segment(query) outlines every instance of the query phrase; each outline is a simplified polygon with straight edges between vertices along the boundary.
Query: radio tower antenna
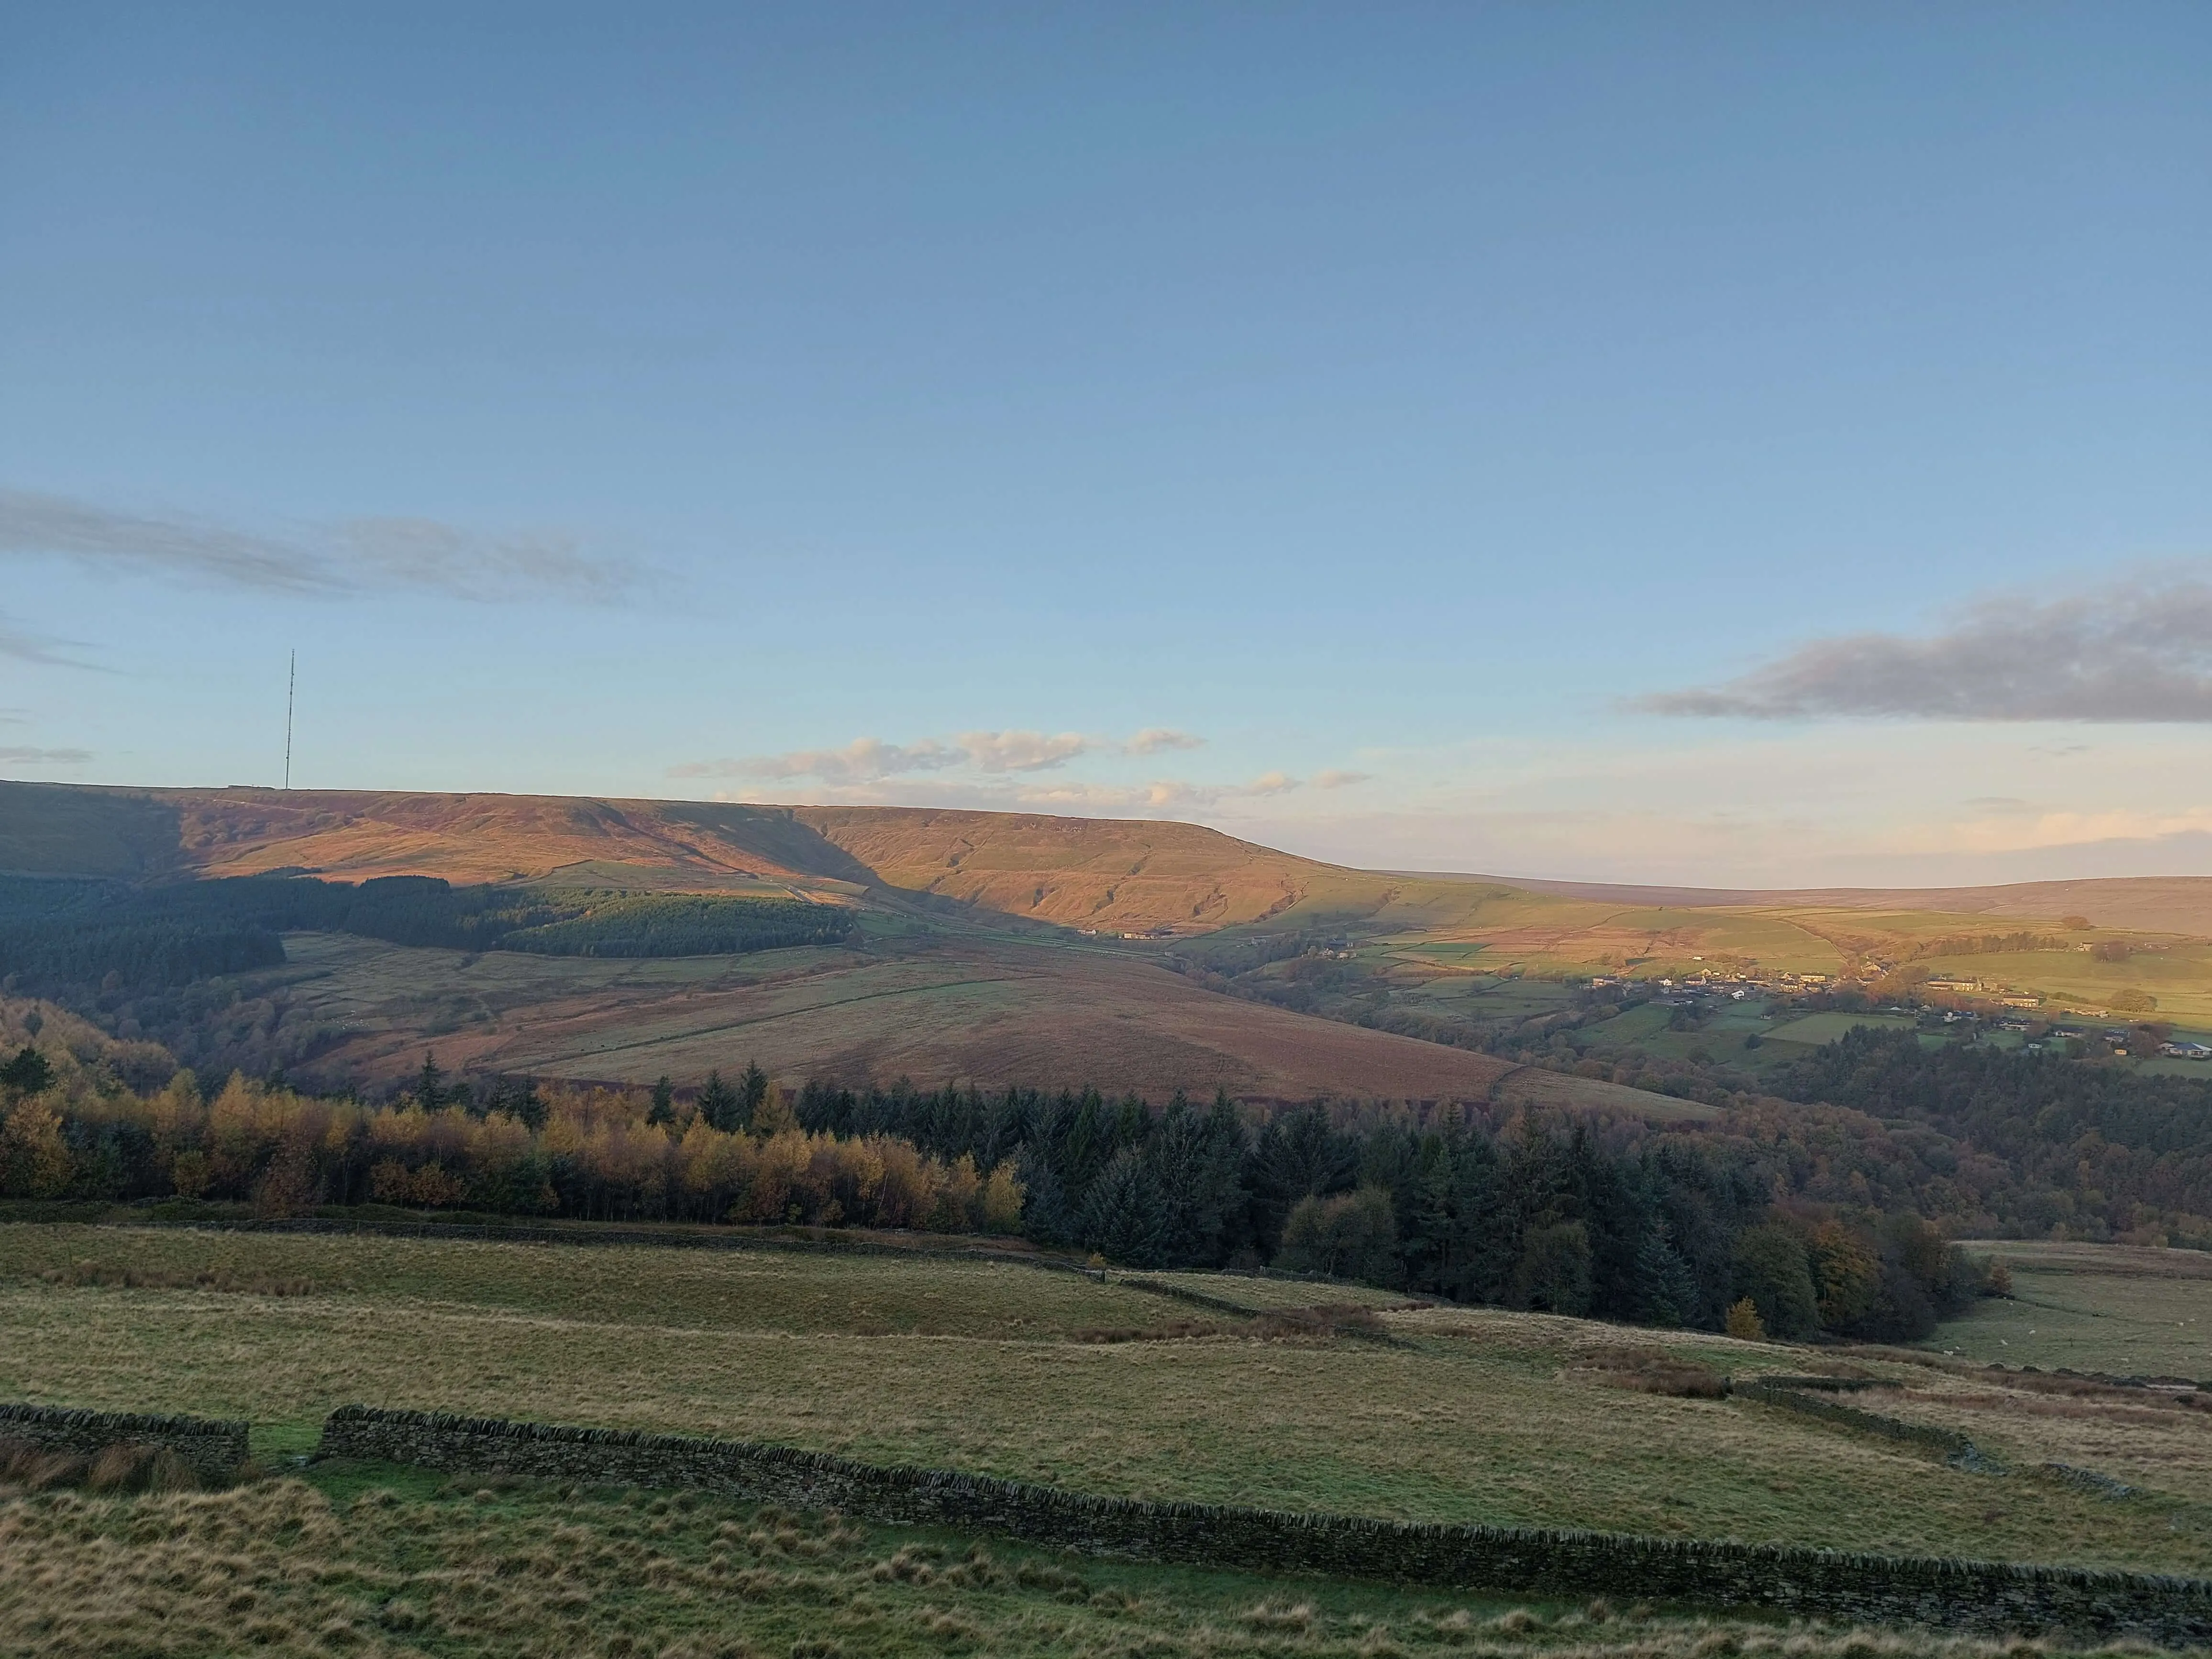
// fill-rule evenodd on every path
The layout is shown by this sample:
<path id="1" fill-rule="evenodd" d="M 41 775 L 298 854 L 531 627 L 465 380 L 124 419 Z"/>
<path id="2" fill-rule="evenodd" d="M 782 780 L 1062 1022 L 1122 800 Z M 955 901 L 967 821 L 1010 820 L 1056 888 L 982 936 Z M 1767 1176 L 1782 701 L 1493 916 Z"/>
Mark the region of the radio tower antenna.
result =
<path id="1" fill-rule="evenodd" d="M 296 683 L 296 648 L 290 653 L 288 672 L 287 716 L 283 770 L 283 788 L 289 792 L 292 751 L 294 703 Z"/>

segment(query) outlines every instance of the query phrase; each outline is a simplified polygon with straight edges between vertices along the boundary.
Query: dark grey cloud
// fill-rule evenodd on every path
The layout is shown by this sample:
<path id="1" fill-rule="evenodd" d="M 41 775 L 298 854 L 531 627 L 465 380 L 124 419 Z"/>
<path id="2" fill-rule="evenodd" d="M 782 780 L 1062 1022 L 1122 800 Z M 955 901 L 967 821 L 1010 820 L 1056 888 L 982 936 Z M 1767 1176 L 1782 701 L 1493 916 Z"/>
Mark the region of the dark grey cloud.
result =
<path id="1" fill-rule="evenodd" d="M 2001 596 L 1969 607 L 1947 631 L 1922 637 L 1866 634 L 1817 640 L 1737 679 L 1716 686 L 1654 694 L 1635 701 L 1634 708 L 1675 716 L 1770 720 L 1854 716 L 1974 721 L 2212 722 L 2212 582 L 2193 574 L 2168 573 L 2102 592 L 2047 599 Z"/>
<path id="2" fill-rule="evenodd" d="M 78 748 L 46 748 L 26 746 L 0 746 L 0 763 L 68 766 L 86 763 L 93 758 L 91 751 Z"/>
<path id="3" fill-rule="evenodd" d="M 71 651 L 86 648 L 82 642 L 58 639 L 21 628 L 5 617 L 0 615 L 0 657 L 37 665 L 94 669 L 97 666 L 67 654 Z M 21 715 L 12 710 L 1 716 L 9 724 L 21 724 Z"/>
<path id="4" fill-rule="evenodd" d="M 587 553 L 574 538 L 556 535 L 482 535 L 428 520 L 397 518 L 360 519 L 270 532 L 189 515 L 127 512 L 39 492 L 0 489 L 0 557 L 59 558 L 106 572 L 139 572 L 276 592 L 320 597 L 375 591 L 426 591 L 483 601 L 533 594 L 604 601 L 635 586 L 644 574 L 633 562 Z"/>

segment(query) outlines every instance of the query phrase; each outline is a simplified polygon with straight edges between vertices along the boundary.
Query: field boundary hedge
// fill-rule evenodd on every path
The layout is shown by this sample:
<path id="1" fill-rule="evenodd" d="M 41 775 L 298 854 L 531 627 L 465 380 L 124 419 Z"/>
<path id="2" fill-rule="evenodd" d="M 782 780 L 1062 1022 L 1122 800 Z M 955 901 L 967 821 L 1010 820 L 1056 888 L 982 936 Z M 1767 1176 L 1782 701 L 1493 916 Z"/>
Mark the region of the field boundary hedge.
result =
<path id="1" fill-rule="evenodd" d="M 696 1488 L 878 1522 L 980 1530 L 1095 1555 L 1271 1572 L 1382 1579 L 1460 1589 L 1760 1608 L 1817 1619 L 1945 1626 L 1997 1633 L 2071 1630 L 2134 1636 L 2175 1647 L 2212 1641 L 2212 1582 L 2157 1575 L 1843 1553 L 1794 1547 L 1435 1523 L 1111 1498 L 946 1470 L 867 1465 L 832 1455 L 760 1443 L 343 1406 L 325 1421 L 319 1455 L 410 1464 L 450 1472 L 589 1483 Z"/>
<path id="2" fill-rule="evenodd" d="M 217 1481 L 229 1478 L 248 1461 L 248 1423 L 240 1420 L 204 1419 L 182 1416 L 123 1413 L 0 1401 L 0 1439 L 26 1442 L 45 1448 L 90 1455 L 118 1443 L 153 1446 L 173 1449 L 202 1477 Z"/>

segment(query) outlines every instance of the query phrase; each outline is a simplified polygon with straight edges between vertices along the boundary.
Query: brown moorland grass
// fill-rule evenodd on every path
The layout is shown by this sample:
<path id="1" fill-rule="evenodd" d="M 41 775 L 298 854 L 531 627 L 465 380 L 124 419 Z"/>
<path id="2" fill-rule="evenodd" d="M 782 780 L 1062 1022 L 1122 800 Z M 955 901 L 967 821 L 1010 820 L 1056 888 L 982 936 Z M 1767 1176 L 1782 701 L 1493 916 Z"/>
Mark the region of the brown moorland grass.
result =
<path id="1" fill-rule="evenodd" d="M 1997 1659 L 2025 1650 L 1989 1639 L 1666 1614 L 1598 1603 L 1566 1607 L 1346 1583 L 1083 1560 L 940 1533 L 875 1529 L 704 1497 L 454 1481 L 374 1466 L 322 1466 L 307 1474 L 219 1493 L 106 1497 L 0 1487 L 0 1650 L 30 1659 L 103 1659 L 115 1654 L 390 1656 L 421 1654 L 632 1656 L 725 1659 L 781 1655 L 893 1659 L 964 1652 L 1204 1659 L 1438 1652 L 1585 1659 L 1711 1659 L 1722 1654 L 1793 1659 Z M 2141 1653 L 2139 1645 L 2039 1643 L 2039 1655 Z"/>
<path id="2" fill-rule="evenodd" d="M 1158 1297 L 1141 1314 L 1076 1315 L 1083 1283 L 1016 1267 L 948 1277 L 946 1263 L 791 1257 L 781 1287 L 715 1298 L 714 1282 L 760 1283 L 723 1253 L 321 1239 L 404 1263 L 412 1251 L 460 1252 L 390 1269 L 360 1268 L 351 1287 L 301 1298 L 48 1283 L 29 1273 L 0 1278 L 0 1398 L 252 1418 L 268 1451 L 312 1445 L 321 1415 L 345 1401 L 764 1440 L 884 1462 L 953 1468 L 1108 1493 L 1433 1520 L 1583 1528 L 2204 1573 L 2212 1570 L 2212 1511 L 2201 1488 L 2167 1483 L 2127 1504 L 2028 1473 L 2002 1481 L 1946 1467 L 1938 1455 L 1743 1401 L 1683 1398 L 1612 1388 L 1577 1363 L 1584 1350 L 1622 1344 L 1619 1329 L 1545 1316 L 1451 1309 L 1380 1315 L 1396 1342 L 1224 1334 L 1097 1345 L 1072 1340 L 1083 1327 L 1146 1328 L 1194 1316 Z M 1802 1370 L 1806 1352 L 1686 1333 L 1651 1344 L 1719 1370 Z M 112 1247 L 148 1266 L 187 1266 L 204 1247 L 191 1234 L 117 1233 Z M 951 1290 L 991 1334 L 923 1334 L 932 1295 Z M 603 1275 L 607 1287 L 565 1304 L 551 1282 L 574 1273 Z M 884 1335 L 834 1328 L 861 1297 Z M 70 1229 L 0 1228 L 0 1261 L 22 1254 L 18 1240 Z M 1862 1369 L 1909 1376 L 1918 1368 L 1870 1360 Z M 1060 1310 L 1018 1328 L 1022 1305 Z M 2203 1434 L 2212 1419 L 2175 1415 Z"/>
<path id="3" fill-rule="evenodd" d="M 320 1061 L 363 1075 L 398 1077 L 418 1068 L 426 1039 L 448 1066 L 635 1083 L 740 1069 L 750 1059 L 783 1077 L 972 1081 L 983 1087 L 1096 1085 L 1163 1098 L 1179 1087 L 1201 1096 L 1223 1087 L 1243 1097 L 1304 1099 L 1327 1092 L 1401 1098 L 1482 1100 L 1510 1078 L 1555 1106 L 1589 1103 L 1669 1120 L 1704 1114 L 1693 1103 L 1515 1068 L 1490 1056 L 1214 994 L 1149 962 L 1056 947 L 951 940 L 922 954 L 815 952 L 750 971 L 714 957 L 658 963 L 477 957 L 327 936 L 297 935 L 287 943 L 296 964 L 289 994 L 304 1018 L 357 1033 Z"/>

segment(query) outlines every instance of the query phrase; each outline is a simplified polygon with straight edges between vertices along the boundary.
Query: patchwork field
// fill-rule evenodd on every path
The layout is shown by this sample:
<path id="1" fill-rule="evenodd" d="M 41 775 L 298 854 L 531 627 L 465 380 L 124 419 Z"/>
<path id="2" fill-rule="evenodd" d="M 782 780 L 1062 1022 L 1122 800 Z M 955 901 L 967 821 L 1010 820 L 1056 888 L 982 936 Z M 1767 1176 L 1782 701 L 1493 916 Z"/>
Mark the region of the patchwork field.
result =
<path id="1" fill-rule="evenodd" d="M 1866 1354 L 1849 1362 L 1897 1385 L 1874 1410 L 1974 1424 L 1977 1441 L 2013 1471 L 2002 1477 L 1949 1467 L 1938 1454 L 1741 1399 L 1674 1398 L 1613 1385 L 1620 1350 L 1668 1351 L 1735 1374 L 1804 1369 L 1818 1352 L 1474 1309 L 1384 1311 L 1382 1336 L 1297 1337 L 1138 1289 L 1018 1266 L 933 1261 L 10 1225 L 0 1230 L 0 1398 L 251 1417 L 270 1453 L 307 1447 L 325 1412 L 349 1401 L 725 1435 L 1121 1493 L 1419 1518 L 1573 1527 L 2179 1571 L 2212 1571 L 2212 1413 L 2165 1406 L 2155 1468 L 2126 1470 L 2143 1494 L 2118 1502 L 2046 1473 L 2047 1419 L 1983 1400 L 2014 1392 L 1963 1371 Z M 1221 1277 L 1224 1297 L 1253 1298 L 1255 1281 Z M 238 1290 L 190 1288 L 204 1273 Z"/>

